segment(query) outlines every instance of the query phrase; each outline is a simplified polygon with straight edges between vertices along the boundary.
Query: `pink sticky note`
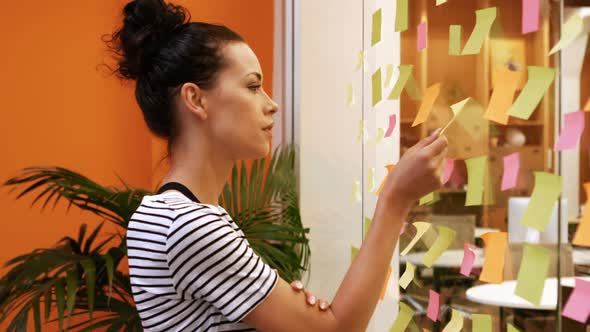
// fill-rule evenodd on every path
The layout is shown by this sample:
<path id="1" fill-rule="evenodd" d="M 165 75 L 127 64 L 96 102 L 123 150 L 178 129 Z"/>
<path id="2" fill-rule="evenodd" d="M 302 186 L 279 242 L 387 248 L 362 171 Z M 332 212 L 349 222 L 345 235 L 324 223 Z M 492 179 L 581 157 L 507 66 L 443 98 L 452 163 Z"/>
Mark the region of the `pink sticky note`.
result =
<path id="1" fill-rule="evenodd" d="M 522 33 L 525 34 L 531 32 L 537 31 L 539 27 L 540 5 L 540 0 L 522 0 Z"/>
<path id="2" fill-rule="evenodd" d="M 510 189 L 515 187 L 517 182 L 519 172 L 520 164 L 520 159 L 519 154 L 520 153 L 516 152 L 508 155 L 503 158 L 504 165 L 504 169 L 501 188 L 502 191 Z"/>
<path id="3" fill-rule="evenodd" d="M 439 307 L 439 300 L 440 296 L 437 292 L 430 289 L 429 292 L 429 300 L 427 313 L 427 317 L 431 319 L 433 321 L 437 321 L 438 319 Z"/>
<path id="4" fill-rule="evenodd" d="M 417 47 L 418 51 L 421 51 L 427 47 L 427 26 L 426 22 L 422 22 L 417 28 L 418 39 L 417 40 Z"/>
<path id="5" fill-rule="evenodd" d="M 562 150 L 573 149 L 579 144 L 582 133 L 584 129 L 584 111 L 578 111 L 565 114 L 564 119 L 564 125 L 555 148 L 556 151 Z"/>
<path id="6" fill-rule="evenodd" d="M 452 159 L 447 159 L 446 158 L 445 163 L 443 170 L 443 178 L 442 180 L 443 184 L 446 184 L 449 180 L 453 172 L 454 168 L 454 160 Z"/>
<path id="7" fill-rule="evenodd" d="M 588 318 L 590 314 L 590 281 L 586 281 L 582 279 L 576 278 L 575 281 L 575 287 L 570 296 L 564 308 L 563 312 L 563 316 L 570 318 L 584 324 L 588 321 Z"/>
<path id="8" fill-rule="evenodd" d="M 464 254 L 461 266 L 460 273 L 465 276 L 470 276 L 471 272 L 475 259 L 475 253 L 470 247 L 468 243 L 464 243 Z"/>
<path id="9" fill-rule="evenodd" d="M 391 114 L 389 118 L 389 125 L 384 137 L 390 137 L 392 134 L 396 124 L 396 116 L 395 114 Z"/>

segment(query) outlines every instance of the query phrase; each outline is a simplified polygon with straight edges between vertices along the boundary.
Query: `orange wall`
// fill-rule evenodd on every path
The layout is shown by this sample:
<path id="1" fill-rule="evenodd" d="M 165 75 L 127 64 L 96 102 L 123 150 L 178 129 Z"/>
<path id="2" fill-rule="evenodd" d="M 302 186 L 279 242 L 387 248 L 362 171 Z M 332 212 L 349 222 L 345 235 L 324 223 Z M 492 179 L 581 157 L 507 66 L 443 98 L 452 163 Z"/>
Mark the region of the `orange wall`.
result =
<path id="1" fill-rule="evenodd" d="M 116 173 L 132 186 L 153 189 L 154 165 L 161 157 L 163 145 L 152 138 L 147 129 L 134 99 L 132 85 L 123 86 L 115 77 L 107 77 L 95 67 L 108 56 L 99 36 L 110 31 L 120 22 L 120 12 L 126 1 L 115 0 L 103 1 L 58 0 L 49 2 L 26 1 L 5 3 L 0 14 L 0 39 L 3 43 L 0 61 L 2 68 L 0 79 L 0 99 L 3 105 L 0 127 L 0 147 L 4 157 L 0 167 L 1 182 L 19 173 L 22 168 L 35 165 L 57 165 L 77 171 L 104 185 L 119 185 Z M 51 246 L 64 235 L 74 236 L 81 222 L 86 222 L 93 228 L 99 220 L 91 214 L 81 213 L 74 208 L 66 213 L 65 204 L 59 204 L 53 212 L 50 208 L 41 213 L 40 206 L 30 207 L 32 196 L 15 200 L 16 192 L 8 194 L 8 188 L 0 187 L 0 200 L 3 222 L 0 238 L 0 263 L 36 248 Z M 273 29 L 273 0 L 238 1 L 234 0 L 185 0 L 176 2 L 189 8 L 193 20 L 222 23 L 242 34 L 259 57 L 265 77 L 265 89 L 272 93 Z M 6 325 L 0 323 L 0 330 L 4 330 Z"/>

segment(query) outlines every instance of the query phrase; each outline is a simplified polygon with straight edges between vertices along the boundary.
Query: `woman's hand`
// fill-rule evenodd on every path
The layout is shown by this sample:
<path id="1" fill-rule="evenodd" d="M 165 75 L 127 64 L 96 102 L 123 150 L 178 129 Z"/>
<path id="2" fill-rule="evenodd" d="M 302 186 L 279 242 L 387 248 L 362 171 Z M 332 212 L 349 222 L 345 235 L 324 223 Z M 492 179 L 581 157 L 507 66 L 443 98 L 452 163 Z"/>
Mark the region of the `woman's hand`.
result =
<path id="1" fill-rule="evenodd" d="M 309 292 L 303 289 L 303 285 L 301 281 L 297 280 L 291 283 L 292 289 L 298 292 L 302 291 L 305 293 L 307 302 L 310 306 L 314 306 L 318 302 L 315 296 Z M 320 310 L 324 311 L 328 309 L 329 305 L 328 301 L 323 300 L 319 300 L 319 306 Z"/>
<path id="2" fill-rule="evenodd" d="M 410 207 L 415 201 L 439 188 L 442 184 L 441 174 L 444 163 L 444 159 L 447 153 L 447 147 L 448 143 L 445 137 L 440 135 L 440 128 L 431 135 L 423 139 L 416 144 L 404 153 L 400 160 L 388 174 L 382 193 L 389 204 L 393 203 L 400 204 L 404 207 Z"/>

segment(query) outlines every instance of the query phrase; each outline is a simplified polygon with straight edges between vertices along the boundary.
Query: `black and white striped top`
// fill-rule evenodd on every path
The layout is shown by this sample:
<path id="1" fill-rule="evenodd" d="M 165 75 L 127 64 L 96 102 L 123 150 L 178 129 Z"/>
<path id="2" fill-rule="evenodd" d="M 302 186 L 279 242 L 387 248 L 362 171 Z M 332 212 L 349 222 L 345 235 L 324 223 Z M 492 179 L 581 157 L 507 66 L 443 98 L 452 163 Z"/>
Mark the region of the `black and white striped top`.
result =
<path id="1" fill-rule="evenodd" d="M 267 297 L 278 282 L 278 274 L 254 253 L 243 233 L 221 206 L 200 203 L 184 186 L 184 194 L 177 191 L 159 192 L 154 195 L 144 196 L 139 207 L 132 216 L 128 225 L 127 240 L 131 285 L 134 299 L 145 331 L 256 331 L 241 320 Z"/>

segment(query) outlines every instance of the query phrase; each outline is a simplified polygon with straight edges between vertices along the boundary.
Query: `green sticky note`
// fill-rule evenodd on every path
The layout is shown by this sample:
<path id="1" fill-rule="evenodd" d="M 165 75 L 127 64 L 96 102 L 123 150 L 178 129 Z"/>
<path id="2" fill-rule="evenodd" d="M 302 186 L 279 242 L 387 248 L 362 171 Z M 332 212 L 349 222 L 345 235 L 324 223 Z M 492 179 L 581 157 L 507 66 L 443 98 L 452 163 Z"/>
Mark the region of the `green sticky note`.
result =
<path id="1" fill-rule="evenodd" d="M 507 323 L 507 332 L 521 332 L 520 330 L 515 327 L 510 323 Z"/>
<path id="2" fill-rule="evenodd" d="M 476 11 L 476 24 L 469 39 L 468 40 L 462 52 L 462 55 L 471 55 L 479 53 L 483 44 L 489 33 L 496 18 L 497 12 L 496 7 L 488 8 Z"/>
<path id="3" fill-rule="evenodd" d="M 462 26 L 460 25 L 450 25 L 449 30 L 449 55 L 461 55 L 461 40 Z"/>
<path id="4" fill-rule="evenodd" d="M 547 248 L 540 246 L 527 243 L 523 243 L 523 253 L 516 284 L 515 294 L 536 305 L 540 305 L 548 270 L 549 268 L 551 251 Z"/>
<path id="5" fill-rule="evenodd" d="M 377 68 L 379 69 L 372 75 L 372 106 L 374 107 L 382 98 L 382 83 L 381 72 L 381 68 Z"/>
<path id="6" fill-rule="evenodd" d="M 447 0 L 436 0 L 436 6 L 438 6 L 447 2 Z"/>
<path id="7" fill-rule="evenodd" d="M 465 206 L 469 206 L 482 205 L 483 201 L 485 186 L 485 177 L 487 165 L 487 156 L 479 156 L 481 157 L 476 157 L 465 160 L 466 165 L 468 174 L 468 187 L 466 197 Z"/>
<path id="8" fill-rule="evenodd" d="M 354 246 L 351 246 L 351 263 L 355 260 L 356 256 L 357 256 L 360 249 Z"/>
<path id="9" fill-rule="evenodd" d="M 399 99 L 403 90 L 411 75 L 412 75 L 413 65 L 401 65 L 398 67 L 400 73 L 397 81 L 388 98 L 390 100 L 395 100 Z"/>
<path id="10" fill-rule="evenodd" d="M 386 87 L 390 84 L 393 73 L 394 68 L 393 64 L 387 64 L 386 67 L 386 75 L 384 84 Z"/>
<path id="11" fill-rule="evenodd" d="M 464 321 L 463 315 L 458 311 L 452 308 L 452 312 L 451 319 L 449 322 L 442 331 L 443 332 L 460 332 L 463 327 Z"/>
<path id="12" fill-rule="evenodd" d="M 373 46 L 381 40 L 382 18 L 382 9 L 379 9 L 373 14 L 372 19 L 372 29 L 371 46 Z"/>
<path id="13" fill-rule="evenodd" d="M 397 0 L 396 8 L 395 31 L 396 32 L 400 32 L 404 31 L 408 29 L 408 0 Z"/>
<path id="14" fill-rule="evenodd" d="M 399 281 L 399 285 L 404 289 L 408 288 L 407 287 L 413 279 L 415 275 L 416 266 L 409 262 L 406 262 L 406 267 L 404 272 L 400 278 Z"/>
<path id="15" fill-rule="evenodd" d="M 404 332 L 412 319 L 414 314 L 414 310 L 409 306 L 403 302 L 399 302 L 400 310 L 397 317 L 389 331 L 390 332 Z"/>
<path id="16" fill-rule="evenodd" d="M 584 26 L 583 18 L 576 14 L 577 15 L 572 15 L 562 27 L 561 34 L 561 38 L 559 42 L 550 50 L 549 55 L 551 55 L 562 49 L 568 45 L 572 42 L 583 32 Z"/>
<path id="17" fill-rule="evenodd" d="M 421 221 L 417 221 L 411 224 L 416 228 L 416 234 L 414 237 L 406 247 L 405 249 L 401 251 L 400 255 L 403 256 L 407 255 L 409 252 L 418 241 L 426 232 L 430 227 L 431 225 L 430 223 Z"/>
<path id="18" fill-rule="evenodd" d="M 364 231 L 363 238 L 366 238 L 368 232 L 371 224 L 372 223 L 372 219 L 368 217 L 365 217 L 364 224 Z"/>
<path id="19" fill-rule="evenodd" d="M 472 317 L 472 331 L 483 332 L 492 332 L 492 316 L 488 314 L 473 314 Z"/>
<path id="20" fill-rule="evenodd" d="M 437 259 L 441 256 L 444 251 L 448 249 L 455 239 L 456 235 L 455 231 L 449 228 L 442 226 L 436 226 L 438 231 L 438 235 L 434 243 L 423 257 L 422 262 L 426 267 L 431 267 Z"/>
<path id="21" fill-rule="evenodd" d="M 434 191 L 426 195 L 421 198 L 420 199 L 419 205 L 426 205 L 433 204 L 438 201 L 440 200 L 440 195 L 438 191 Z"/>
<path id="22" fill-rule="evenodd" d="M 557 200 L 562 190 L 562 180 L 561 176 L 556 175 L 544 172 L 534 172 L 535 182 L 534 188 L 528 205 L 520 222 L 521 224 L 538 230 L 543 232 L 546 228 Z"/>
<path id="23" fill-rule="evenodd" d="M 518 97 L 506 114 L 522 119 L 528 120 L 531 115 L 541 101 L 545 93 L 555 79 L 556 72 L 554 68 L 530 66 L 528 68 L 528 81 Z"/>

